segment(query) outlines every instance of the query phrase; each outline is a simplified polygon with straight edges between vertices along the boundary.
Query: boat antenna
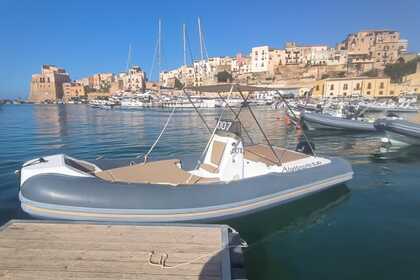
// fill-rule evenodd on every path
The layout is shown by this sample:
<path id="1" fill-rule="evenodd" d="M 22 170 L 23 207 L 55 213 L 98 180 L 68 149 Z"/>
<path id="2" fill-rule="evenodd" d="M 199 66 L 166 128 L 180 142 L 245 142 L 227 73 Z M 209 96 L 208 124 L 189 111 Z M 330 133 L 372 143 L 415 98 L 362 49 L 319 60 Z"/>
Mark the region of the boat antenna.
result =
<path id="1" fill-rule="evenodd" d="M 244 104 L 245 107 L 246 105 L 251 115 L 255 121 L 258 127 L 266 141 L 271 150 L 271 151 L 281 166 L 282 163 L 280 159 L 274 149 L 270 141 L 262 128 L 249 104 Z M 237 87 L 239 92 L 243 100 L 246 100 L 244 96 L 242 91 L 239 86 Z M 252 92 L 248 92 L 248 97 L 251 93 Z"/>

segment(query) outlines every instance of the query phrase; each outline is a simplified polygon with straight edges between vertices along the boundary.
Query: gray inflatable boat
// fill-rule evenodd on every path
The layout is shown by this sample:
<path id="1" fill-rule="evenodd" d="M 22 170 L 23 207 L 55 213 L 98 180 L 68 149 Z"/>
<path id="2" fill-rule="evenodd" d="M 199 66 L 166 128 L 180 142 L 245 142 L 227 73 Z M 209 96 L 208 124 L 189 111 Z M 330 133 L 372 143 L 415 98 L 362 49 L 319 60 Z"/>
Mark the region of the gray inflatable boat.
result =
<path id="1" fill-rule="evenodd" d="M 325 189 L 350 180 L 353 175 L 351 165 L 343 159 L 319 157 L 277 147 L 259 144 L 243 147 L 241 138 L 233 133 L 220 131 L 213 136 L 203 162 L 197 167 L 191 167 L 192 158 L 161 160 L 143 163 L 114 161 L 100 162 L 89 162 L 77 159 L 61 154 L 35 159 L 24 164 L 20 173 L 21 179 L 20 198 L 22 209 L 33 216 L 44 218 L 102 221 L 162 222 L 219 221 L 266 209 Z"/>
<path id="2" fill-rule="evenodd" d="M 151 183 L 133 183 L 103 180 L 97 176 L 74 176 L 57 172 L 49 172 L 32 176 L 24 181 L 21 187 L 20 194 L 21 205 L 23 210 L 33 216 L 43 218 L 102 221 L 165 222 L 218 221 L 251 213 L 269 208 L 325 189 L 350 180 L 353 174 L 350 164 L 341 158 L 330 158 L 328 164 L 312 162 L 306 167 L 293 167 L 287 172 L 271 172 L 265 175 L 228 182 L 199 182 L 175 185 Z M 46 162 L 38 164 L 47 164 L 51 161 L 60 160 L 66 161 L 64 168 L 70 168 L 77 172 L 83 172 L 87 171 L 77 166 L 84 163 L 60 154 L 54 158 L 43 158 Z"/>
<path id="3" fill-rule="evenodd" d="M 143 222 L 174 222 L 219 221 L 267 209 L 295 199 L 309 195 L 351 180 L 353 175 L 351 165 L 343 159 L 315 156 L 312 147 L 303 153 L 273 146 L 262 129 L 250 107 L 248 109 L 265 139 L 268 145 L 256 144 L 244 146 L 241 133 L 242 128 L 252 140 L 245 128 L 238 118 L 241 108 L 237 113 L 227 104 L 221 113 L 215 126 L 212 130 L 200 115 L 211 135 L 204 151 L 194 167 L 189 163 L 192 159 L 186 158 L 148 161 L 148 157 L 163 133 L 174 111 L 170 115 L 160 135 L 145 156 L 144 162 L 116 162 L 110 161 L 106 164 L 94 161 L 90 162 L 73 158 L 63 154 L 55 155 L 34 159 L 23 164 L 20 174 L 21 185 L 19 194 L 22 209 L 34 217 L 62 219 L 102 221 Z M 242 91 L 251 92 L 261 90 L 261 88 L 228 84 L 203 87 L 201 91 L 226 92 L 239 91 L 246 105 Z M 227 106 L 236 116 L 234 120 L 223 120 L 222 115 Z"/>
<path id="4" fill-rule="evenodd" d="M 375 126 L 377 129 L 385 132 L 387 136 L 386 142 L 397 145 L 420 145 L 420 124 L 410 122 L 403 120 L 390 120 L 382 119 L 375 122 Z"/>
<path id="5" fill-rule="evenodd" d="M 355 131 L 368 132 L 372 132 L 376 131 L 375 125 L 371 122 L 364 121 L 352 119 L 347 119 L 328 115 L 319 113 L 311 112 L 305 112 L 301 114 L 301 119 L 306 127 L 310 130 L 320 129 L 339 130 Z"/>

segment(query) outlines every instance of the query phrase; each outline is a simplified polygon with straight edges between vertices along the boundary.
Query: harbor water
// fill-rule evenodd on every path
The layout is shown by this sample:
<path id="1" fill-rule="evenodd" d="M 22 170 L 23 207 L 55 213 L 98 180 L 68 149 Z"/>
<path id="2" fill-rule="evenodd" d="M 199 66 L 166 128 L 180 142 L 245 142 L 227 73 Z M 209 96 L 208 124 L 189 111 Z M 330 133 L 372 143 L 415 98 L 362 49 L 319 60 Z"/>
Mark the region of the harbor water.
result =
<path id="1" fill-rule="evenodd" d="M 420 279 L 420 148 L 398 148 L 386 151 L 380 148 L 381 133 L 365 134 L 325 132 L 308 133 L 319 155 L 337 155 L 345 158 L 352 163 L 355 174 L 354 179 L 350 182 L 282 206 L 249 216 L 224 222 L 234 227 L 249 244 L 245 251 L 245 261 L 249 279 Z M 82 159 L 91 160 L 98 157 L 111 158 L 131 158 L 144 155 L 158 136 L 171 111 L 154 109 L 142 110 L 108 110 L 94 109 L 84 105 L 2 105 L 0 111 L 0 226 L 11 219 L 30 219 L 20 208 L 18 197 L 18 179 L 14 172 L 24 161 L 44 155 L 63 153 Z M 195 112 L 191 110 L 176 111 L 166 132 L 152 153 L 150 159 L 175 158 L 180 155 L 200 155 L 208 140 L 209 133 Z M 270 140 L 276 145 L 294 148 L 302 135 L 302 131 L 286 126 L 282 111 L 263 107 L 255 109 L 255 113 Z M 255 142 L 265 142 L 250 114 L 245 109 L 241 118 Z M 205 119 L 213 126 L 221 109 L 202 110 Z M 413 115 L 409 117 L 420 123 L 420 115 Z"/>

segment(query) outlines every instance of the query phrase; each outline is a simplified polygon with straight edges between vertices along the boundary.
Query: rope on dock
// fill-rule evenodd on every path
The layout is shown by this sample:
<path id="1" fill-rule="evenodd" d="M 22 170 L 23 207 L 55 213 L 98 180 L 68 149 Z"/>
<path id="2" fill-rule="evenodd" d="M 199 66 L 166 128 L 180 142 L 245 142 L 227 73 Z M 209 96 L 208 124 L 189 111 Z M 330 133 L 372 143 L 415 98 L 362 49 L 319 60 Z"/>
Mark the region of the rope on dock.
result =
<path id="1" fill-rule="evenodd" d="M 191 264 L 203 258 L 215 255 L 225 249 L 236 248 L 236 247 L 247 248 L 248 246 L 247 242 L 242 239 L 241 239 L 239 245 L 232 245 L 219 249 L 197 257 L 189 261 L 181 263 L 171 266 L 166 264 L 167 261 L 169 257 L 169 254 L 163 251 L 162 251 L 158 262 L 152 260 L 154 255 L 155 255 L 159 252 L 153 250 L 149 252 L 148 263 L 150 265 L 159 267 L 163 269 L 171 269 L 176 268 L 182 266 Z"/>
<path id="2" fill-rule="evenodd" d="M 153 250 L 149 252 L 149 255 L 148 264 L 152 266 L 157 266 L 163 269 L 168 269 L 179 268 L 177 267 L 188 265 L 193 263 L 203 258 L 215 255 L 224 249 L 218 249 L 214 251 L 203 255 L 202 255 L 191 260 L 186 262 L 180 263 L 176 265 L 171 266 L 166 264 L 166 262 L 169 257 L 168 253 L 164 252 L 163 251 L 160 257 L 159 262 L 154 262 L 152 259 L 153 257 L 157 252 Z M 230 246 L 226 248 L 234 247 L 238 247 L 236 246 Z"/>

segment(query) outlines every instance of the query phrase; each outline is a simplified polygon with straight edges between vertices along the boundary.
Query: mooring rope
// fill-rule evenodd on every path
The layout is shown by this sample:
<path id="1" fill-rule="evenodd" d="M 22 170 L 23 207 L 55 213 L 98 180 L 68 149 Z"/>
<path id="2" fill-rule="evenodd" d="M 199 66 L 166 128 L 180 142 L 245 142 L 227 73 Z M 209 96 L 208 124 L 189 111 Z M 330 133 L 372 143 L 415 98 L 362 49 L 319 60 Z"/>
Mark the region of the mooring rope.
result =
<path id="1" fill-rule="evenodd" d="M 149 156 L 155 147 L 166 130 L 167 127 L 176 109 L 178 104 L 178 100 L 183 97 L 184 93 L 184 91 L 182 91 L 182 93 L 176 101 L 174 106 L 166 122 L 159 135 L 148 151 L 144 156 L 144 163 L 148 162 L 147 161 Z M 139 158 L 141 156 L 139 155 L 135 158 Z"/>
<path id="2" fill-rule="evenodd" d="M 243 248 L 248 248 L 248 246 L 247 242 L 242 239 L 241 238 L 240 243 L 241 244 L 235 245 L 230 245 L 223 248 L 218 248 L 218 249 L 208 253 L 202 255 L 185 262 L 180 263 L 172 266 L 166 263 L 169 257 L 169 254 L 164 251 L 162 251 L 158 262 L 155 262 L 152 260 L 154 255 L 158 253 L 157 251 L 153 250 L 148 253 L 148 264 L 152 266 L 156 266 L 161 268 L 164 269 L 172 269 L 191 264 L 197 261 L 206 257 L 213 256 L 226 249 L 234 248 L 238 247 Z"/>

